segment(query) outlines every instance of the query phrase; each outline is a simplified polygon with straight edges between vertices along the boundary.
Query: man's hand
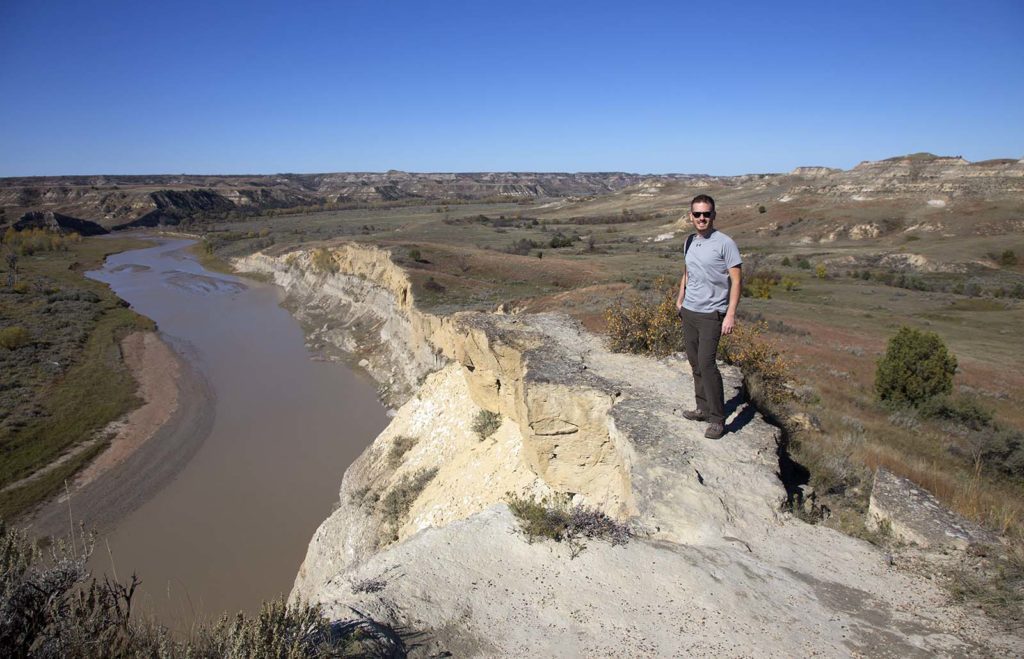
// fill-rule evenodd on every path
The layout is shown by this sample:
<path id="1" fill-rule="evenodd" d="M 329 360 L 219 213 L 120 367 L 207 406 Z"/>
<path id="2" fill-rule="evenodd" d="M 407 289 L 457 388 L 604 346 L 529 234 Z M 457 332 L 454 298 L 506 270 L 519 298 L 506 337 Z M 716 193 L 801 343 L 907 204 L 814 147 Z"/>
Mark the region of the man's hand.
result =
<path id="1" fill-rule="evenodd" d="M 735 327 L 735 315 L 731 313 L 727 313 L 723 320 L 721 333 L 724 335 L 727 335 L 731 333 Z"/>

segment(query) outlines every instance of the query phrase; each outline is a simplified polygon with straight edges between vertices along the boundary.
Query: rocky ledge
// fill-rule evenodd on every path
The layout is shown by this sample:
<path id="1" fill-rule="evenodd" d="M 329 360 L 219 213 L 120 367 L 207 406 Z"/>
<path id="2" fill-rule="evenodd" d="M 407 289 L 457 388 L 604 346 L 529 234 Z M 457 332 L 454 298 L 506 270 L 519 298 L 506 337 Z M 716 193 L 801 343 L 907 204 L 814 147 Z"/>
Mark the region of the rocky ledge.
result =
<path id="1" fill-rule="evenodd" d="M 269 274 L 288 291 L 291 305 L 320 338 L 359 355 L 397 408 L 393 421 L 344 474 L 337 510 L 317 529 L 295 583 L 293 597 L 319 602 L 335 618 L 350 618 L 354 610 L 408 632 L 412 653 L 427 656 L 638 655 L 793 656 L 1021 654 L 1024 642 L 976 613 L 953 604 L 935 582 L 905 571 L 874 546 L 823 527 L 806 524 L 781 511 L 786 494 L 778 476 L 777 431 L 742 400 L 739 373 L 724 368 L 730 411 L 726 435 L 720 442 L 703 439 L 703 426 L 677 415 L 693 398 L 688 366 L 680 355 L 660 360 L 608 352 L 602 342 L 566 316 L 462 313 L 440 318 L 416 309 L 409 280 L 382 249 L 340 244 L 331 248 L 331 268 L 315 267 L 311 252 L 251 256 L 235 265 Z M 561 498 L 602 511 L 634 528 L 636 535 L 626 546 L 591 540 L 578 556 L 561 543 L 528 543 L 506 505 L 509 496 Z M 484 432 L 481 418 L 494 422 Z"/>

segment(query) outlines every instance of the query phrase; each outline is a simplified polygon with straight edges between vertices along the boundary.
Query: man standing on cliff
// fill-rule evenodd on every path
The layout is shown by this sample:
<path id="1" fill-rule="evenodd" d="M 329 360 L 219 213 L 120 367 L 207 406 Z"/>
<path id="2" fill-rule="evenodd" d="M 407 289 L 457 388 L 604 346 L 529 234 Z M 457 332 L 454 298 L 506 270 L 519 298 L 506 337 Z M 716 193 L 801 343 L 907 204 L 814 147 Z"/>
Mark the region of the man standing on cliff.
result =
<path id="1" fill-rule="evenodd" d="M 716 363 L 717 348 L 722 334 L 729 334 L 734 330 L 742 282 L 741 259 L 737 245 L 730 237 L 714 228 L 715 202 L 709 195 L 700 194 L 691 200 L 689 218 L 697 232 L 687 238 L 684 249 L 684 273 L 681 279 L 676 305 L 683 324 L 685 350 L 693 373 L 696 409 L 682 412 L 686 419 L 709 422 L 704 437 L 718 440 L 724 435 L 725 411 L 722 379 Z"/>

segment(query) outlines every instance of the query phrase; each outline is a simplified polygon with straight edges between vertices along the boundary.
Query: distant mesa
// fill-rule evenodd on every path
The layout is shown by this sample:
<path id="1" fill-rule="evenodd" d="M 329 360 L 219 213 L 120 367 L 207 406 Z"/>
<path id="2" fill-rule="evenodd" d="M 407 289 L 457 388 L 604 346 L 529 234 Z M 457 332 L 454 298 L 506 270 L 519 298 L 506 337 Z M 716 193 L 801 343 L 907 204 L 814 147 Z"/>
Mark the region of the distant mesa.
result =
<path id="1" fill-rule="evenodd" d="M 30 211 L 22 215 L 20 219 L 13 224 L 14 230 L 44 229 L 61 233 L 77 233 L 83 236 L 101 235 L 109 233 L 107 229 L 94 222 L 73 217 L 50 211 Z"/>

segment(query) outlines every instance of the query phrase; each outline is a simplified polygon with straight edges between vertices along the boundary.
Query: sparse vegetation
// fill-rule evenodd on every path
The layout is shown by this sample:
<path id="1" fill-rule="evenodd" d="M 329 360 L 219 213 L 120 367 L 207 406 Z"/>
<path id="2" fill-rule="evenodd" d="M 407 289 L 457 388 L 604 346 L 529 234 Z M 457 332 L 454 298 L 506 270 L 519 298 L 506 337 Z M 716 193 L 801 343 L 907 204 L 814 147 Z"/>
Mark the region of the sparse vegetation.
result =
<path id="1" fill-rule="evenodd" d="M 1003 267 L 1012 267 L 1018 265 L 1018 255 L 1011 249 L 1006 249 L 1000 253 L 990 252 L 987 256 Z"/>
<path id="2" fill-rule="evenodd" d="M 437 294 L 443 293 L 447 288 L 439 282 L 435 280 L 433 276 L 429 276 L 423 284 L 423 288 L 427 291 L 432 293 Z"/>
<path id="3" fill-rule="evenodd" d="M 1024 619 L 1024 550 L 1020 547 L 1009 547 L 1007 551 L 989 553 L 982 549 L 976 548 L 961 558 L 958 565 L 946 573 L 947 585 L 955 601 L 974 603 L 994 619 L 1005 621 L 1010 627 L 1018 627 Z"/>
<path id="4" fill-rule="evenodd" d="M 406 453 L 414 447 L 418 440 L 415 438 L 403 435 L 398 435 L 393 439 L 391 447 L 388 453 L 388 459 L 389 465 L 393 468 L 397 467 L 402 461 Z"/>
<path id="5" fill-rule="evenodd" d="M 724 335 L 719 345 L 719 357 L 727 363 L 738 366 L 743 372 L 748 394 L 759 408 L 777 418 L 783 418 L 782 408 L 791 398 L 788 382 L 790 375 L 789 365 L 778 347 L 770 340 L 765 337 L 766 325 L 763 323 L 739 324 L 730 335 Z"/>
<path id="6" fill-rule="evenodd" d="M 573 559 L 585 548 L 584 539 L 604 540 L 613 545 L 624 545 L 635 535 L 629 524 L 617 521 L 598 509 L 580 505 L 573 506 L 565 497 L 542 498 L 524 497 L 508 494 L 507 500 L 510 510 L 517 519 L 521 529 L 530 543 L 545 539 L 557 542 L 566 542 L 570 549 L 570 554 Z"/>
<path id="7" fill-rule="evenodd" d="M 332 624 L 317 605 L 287 604 L 283 598 L 264 603 L 258 615 L 223 616 L 217 624 L 194 627 L 186 639 L 178 639 L 151 620 L 140 620 L 133 612 L 135 590 L 141 581 L 133 575 L 127 584 L 106 577 L 101 581 L 91 576 L 86 566 L 93 546 L 92 538 L 81 534 L 73 546 L 58 540 L 46 557 L 20 532 L 0 521 L 0 646 L 9 657 L 160 657 L 169 659 L 200 657 L 239 659 L 255 657 L 300 658 L 319 656 L 345 657 L 398 656 L 405 650 L 400 636 L 392 630 L 363 616 Z"/>
<path id="8" fill-rule="evenodd" d="M 480 441 L 484 441 L 495 433 L 500 427 L 502 422 L 500 414 L 482 408 L 475 417 L 472 429 L 477 435 Z"/>
<path id="9" fill-rule="evenodd" d="M 413 504 L 425 488 L 437 474 L 437 468 L 418 471 L 414 474 L 407 474 L 382 497 L 379 502 L 379 507 L 384 523 L 392 530 L 392 537 L 396 539 L 398 529 L 407 516 Z"/>
<path id="10" fill-rule="evenodd" d="M 0 381 L 0 449 L 5 457 L 0 463 L 0 488 L 45 466 L 70 447 L 90 438 L 100 429 L 138 404 L 134 394 L 136 383 L 121 360 L 119 340 L 134 329 L 152 329 L 152 323 L 131 311 L 103 284 L 83 278 L 80 272 L 101 262 L 107 252 L 146 245 L 138 241 L 88 239 L 67 243 L 67 249 L 40 251 L 18 262 L 20 291 L 0 291 L 0 344 Z M 11 517 L 52 493 L 106 445 L 102 438 L 91 449 L 81 451 L 41 477 L 0 494 L 0 516 Z"/>
<path id="11" fill-rule="evenodd" d="M 332 252 L 326 248 L 317 248 L 312 252 L 311 259 L 311 264 L 315 272 L 323 274 L 332 274 L 338 272 L 339 267 L 333 256 Z"/>

